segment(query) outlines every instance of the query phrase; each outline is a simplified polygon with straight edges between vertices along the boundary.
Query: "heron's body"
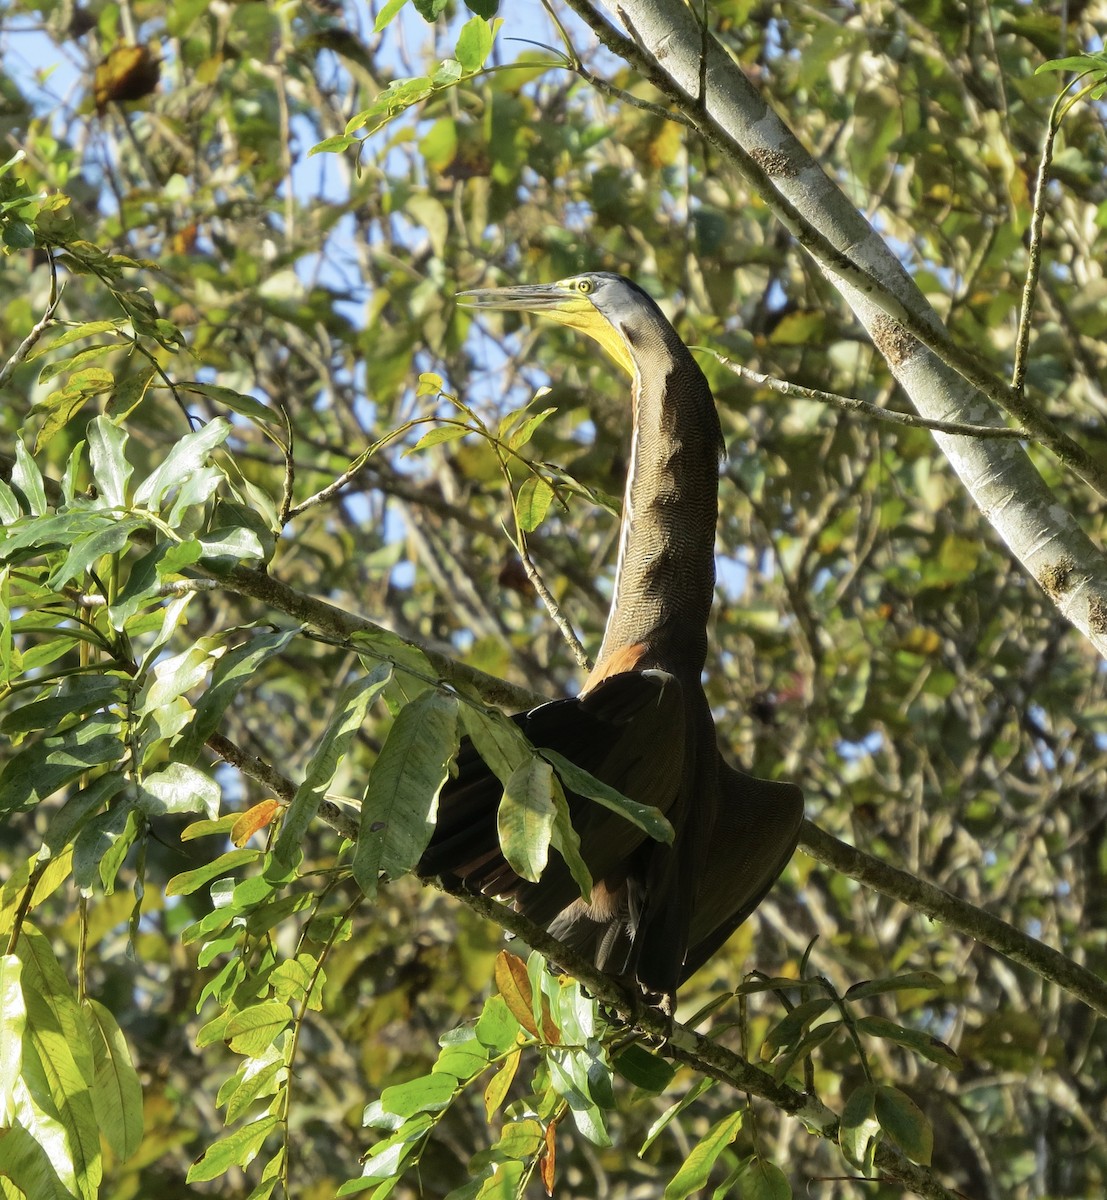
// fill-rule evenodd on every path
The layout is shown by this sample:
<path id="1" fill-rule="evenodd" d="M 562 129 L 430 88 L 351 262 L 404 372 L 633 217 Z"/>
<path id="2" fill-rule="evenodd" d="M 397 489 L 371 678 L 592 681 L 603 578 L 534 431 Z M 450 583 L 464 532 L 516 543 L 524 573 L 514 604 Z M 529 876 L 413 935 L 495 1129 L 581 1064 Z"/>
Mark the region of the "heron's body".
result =
<path id="1" fill-rule="evenodd" d="M 495 819 L 501 787 L 469 745 L 462 748 L 457 776 L 441 792 L 437 829 L 419 867 L 421 874 L 449 876 L 467 886 L 512 899 L 521 911 L 612 973 L 632 976 L 649 992 L 671 996 L 755 908 L 793 853 L 803 809 L 799 788 L 745 775 L 726 764 L 717 749 L 714 725 L 701 681 L 707 650 L 707 622 L 713 594 L 718 462 L 723 440 L 712 393 L 698 365 L 653 300 L 624 278 L 597 272 L 548 286 L 468 293 L 476 306 L 534 310 L 581 329 L 600 342 L 633 377 L 633 430 L 613 599 L 598 658 L 577 699 L 552 702 L 515 718 L 534 744 L 556 750 L 633 799 L 662 810 L 676 832 L 671 846 L 651 840 L 613 813 L 577 796 L 568 797 L 583 856 L 596 883 L 589 903 L 583 902 L 564 862 L 554 855 L 538 883 L 519 879 L 499 854 Z"/>

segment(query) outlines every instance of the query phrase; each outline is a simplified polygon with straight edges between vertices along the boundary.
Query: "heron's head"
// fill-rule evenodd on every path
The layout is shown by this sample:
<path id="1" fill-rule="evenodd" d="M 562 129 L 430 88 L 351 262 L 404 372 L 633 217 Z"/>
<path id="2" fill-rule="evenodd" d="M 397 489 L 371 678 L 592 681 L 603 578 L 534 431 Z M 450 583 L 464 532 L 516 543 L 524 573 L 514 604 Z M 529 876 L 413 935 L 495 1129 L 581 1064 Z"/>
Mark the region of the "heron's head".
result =
<path id="1" fill-rule="evenodd" d="M 554 283 L 460 292 L 457 299 L 463 306 L 486 309 L 524 311 L 539 314 L 582 331 L 594 339 L 633 377 L 636 373 L 634 354 L 635 331 L 646 326 L 671 328 L 660 309 L 649 295 L 625 277 L 608 272 L 592 272 L 567 278 Z"/>

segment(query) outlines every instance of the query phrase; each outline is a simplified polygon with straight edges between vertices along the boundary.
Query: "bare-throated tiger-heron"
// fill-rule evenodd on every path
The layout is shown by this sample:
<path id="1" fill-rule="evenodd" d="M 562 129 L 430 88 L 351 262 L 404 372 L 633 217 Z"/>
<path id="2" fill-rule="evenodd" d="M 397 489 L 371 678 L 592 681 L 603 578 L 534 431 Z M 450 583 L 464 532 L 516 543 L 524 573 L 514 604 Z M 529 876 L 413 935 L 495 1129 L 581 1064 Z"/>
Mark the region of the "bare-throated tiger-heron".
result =
<path id="1" fill-rule="evenodd" d="M 463 292 L 458 298 L 469 307 L 538 313 L 589 334 L 632 376 L 632 438 L 612 603 L 597 661 L 576 698 L 549 702 L 514 718 L 534 746 L 555 750 L 635 801 L 657 807 L 675 828 L 672 845 L 655 841 L 606 808 L 570 793 L 567 800 L 583 857 L 596 884 L 585 903 L 563 860 L 555 851 L 537 883 L 519 878 L 500 853 L 496 827 L 502 787 L 468 742 L 459 752 L 458 773 L 441 791 L 437 827 L 417 869 L 421 875 L 512 901 L 517 909 L 611 974 L 634 978 L 645 991 L 670 998 L 756 908 L 793 854 L 803 813 L 802 794 L 796 785 L 751 777 L 723 761 L 701 679 L 707 653 L 707 625 L 715 578 L 714 546 L 722 433 L 715 403 L 705 376 L 657 304 L 638 286 L 618 275 L 595 271 L 550 284 Z"/>

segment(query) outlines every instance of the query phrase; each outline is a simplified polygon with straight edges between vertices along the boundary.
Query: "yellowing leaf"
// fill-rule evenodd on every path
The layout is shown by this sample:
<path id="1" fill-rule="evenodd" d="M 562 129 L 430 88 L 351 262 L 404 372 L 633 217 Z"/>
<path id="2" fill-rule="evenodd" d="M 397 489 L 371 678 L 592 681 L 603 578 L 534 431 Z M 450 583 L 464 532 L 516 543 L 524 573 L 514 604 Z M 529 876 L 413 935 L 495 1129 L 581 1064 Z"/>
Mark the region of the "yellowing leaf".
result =
<path id="1" fill-rule="evenodd" d="M 518 956 L 502 949 L 496 957 L 494 969 L 494 980 L 510 1011 L 522 1027 L 535 1037 L 539 1037 L 539 1031 L 533 1015 L 533 994 L 525 962 Z"/>
<path id="2" fill-rule="evenodd" d="M 282 806 L 275 799 L 268 799 L 252 806 L 235 821 L 231 831 L 231 839 L 237 847 L 242 847 L 249 838 L 259 831 L 268 827 Z"/>

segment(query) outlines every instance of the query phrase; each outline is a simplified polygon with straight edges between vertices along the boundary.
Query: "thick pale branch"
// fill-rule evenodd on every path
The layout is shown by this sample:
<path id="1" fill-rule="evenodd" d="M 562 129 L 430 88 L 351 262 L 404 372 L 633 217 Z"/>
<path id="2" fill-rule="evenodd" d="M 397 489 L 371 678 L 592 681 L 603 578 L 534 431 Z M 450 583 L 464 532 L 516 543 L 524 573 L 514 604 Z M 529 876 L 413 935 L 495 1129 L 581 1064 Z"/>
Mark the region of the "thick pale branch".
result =
<path id="1" fill-rule="evenodd" d="M 720 364 L 739 377 L 755 385 L 765 387 L 789 397 L 810 400 L 846 411 L 856 412 L 883 422 L 965 436 L 997 438 L 1029 439 L 1031 435 L 1023 429 L 988 425 L 974 425 L 961 422 L 936 420 L 888 409 L 856 398 L 826 392 L 788 382 L 747 368 L 720 352 L 707 347 L 692 347 L 712 354 Z"/>
<path id="2" fill-rule="evenodd" d="M 640 4 L 607 3 L 634 29 L 634 14 L 647 17 L 642 26 L 650 31 L 638 41 L 622 38 L 607 27 L 606 44 L 627 59 L 676 105 L 682 118 L 692 118 L 700 134 L 729 159 L 787 229 L 838 286 L 860 316 L 846 289 L 852 290 L 913 337 L 990 400 L 1020 420 L 1056 457 L 1107 498 L 1107 469 L 1019 391 L 993 373 L 979 355 L 956 344 L 898 262 L 897 273 L 875 272 L 865 260 L 863 238 L 837 246 L 780 182 L 798 173 L 792 160 L 785 164 L 754 152 L 709 103 L 712 94 L 705 86 L 711 72 L 719 67 L 718 55 L 725 55 L 729 85 L 739 76 L 749 93 L 730 95 L 729 115 L 742 108 L 748 124 L 757 125 L 773 113 L 717 43 L 696 24 L 692 14 L 662 37 L 658 25 L 667 22 L 672 0 L 641 0 Z M 694 87 L 674 66 L 673 44 L 694 34 L 697 62 Z M 588 0 L 569 0 L 570 5 L 598 32 L 606 24 Z M 644 48 L 659 38 L 665 54 L 654 56 Z M 803 149 L 782 123 L 778 123 L 796 149 Z M 851 210 L 871 238 L 875 236 L 856 211 Z M 763 112 L 748 111 L 754 102 Z"/>
<path id="3" fill-rule="evenodd" d="M 594 28 L 606 46 L 641 70 L 686 116 L 692 116 L 703 136 L 734 166 L 812 256 L 848 302 L 918 410 L 925 418 L 981 424 L 996 423 L 997 415 L 984 396 L 1008 408 L 1024 426 L 1099 490 L 1107 490 L 1107 471 L 1011 387 L 988 370 L 980 356 L 956 346 L 900 262 L 753 87 L 730 55 L 711 36 L 705 37 L 691 9 L 680 0 L 604 0 L 615 18 L 634 34 L 630 39 L 613 27 L 588 0 L 568 0 L 573 8 Z M 1107 656 L 1107 558 L 1057 502 L 1022 448 L 1012 441 L 933 434 L 981 511 L 1066 618 Z"/>

